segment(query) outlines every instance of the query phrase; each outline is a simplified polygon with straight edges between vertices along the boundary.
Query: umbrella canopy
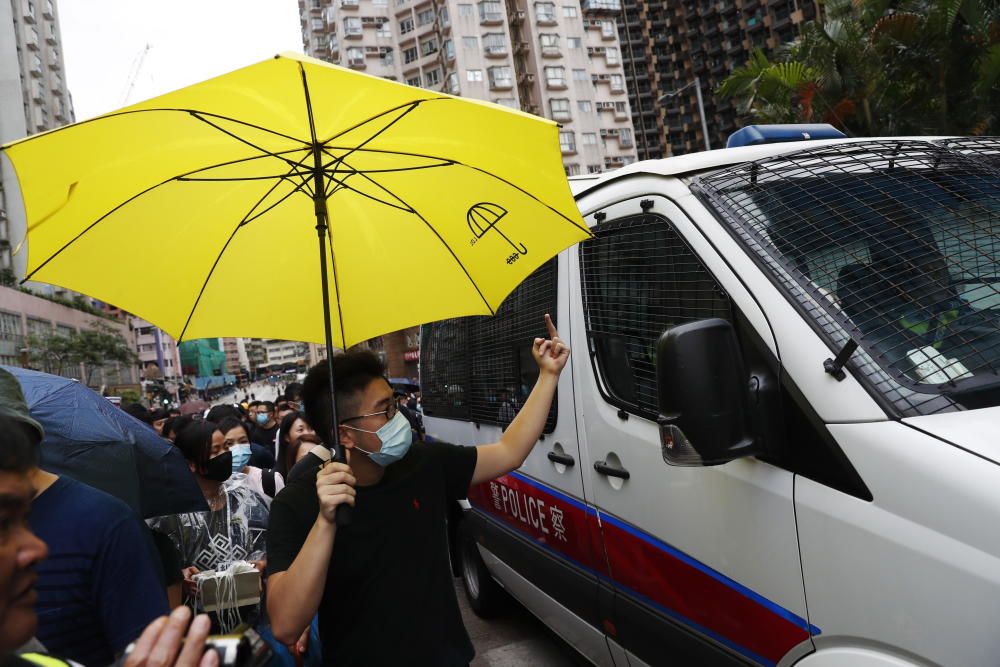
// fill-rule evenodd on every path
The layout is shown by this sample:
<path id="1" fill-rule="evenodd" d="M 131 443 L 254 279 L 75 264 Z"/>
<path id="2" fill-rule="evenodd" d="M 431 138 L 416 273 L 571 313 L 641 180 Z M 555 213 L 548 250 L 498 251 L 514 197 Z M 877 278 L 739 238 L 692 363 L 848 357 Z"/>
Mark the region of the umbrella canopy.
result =
<path id="1" fill-rule="evenodd" d="M 118 111 L 3 146 L 17 173 L 28 220 L 27 278 L 72 288 L 137 314 L 179 339 L 242 336 L 321 342 L 328 338 L 343 348 L 384 333 L 447 317 L 492 313 L 512 289 L 555 253 L 589 236 L 565 179 L 556 123 L 499 106 L 407 86 L 293 54 L 286 54 Z M 317 262 L 317 236 L 332 251 Z M 413 266 L 401 288 L 395 267 Z M 273 279 L 254 282 L 262 265 Z M 261 307 L 246 308 L 248 289 Z"/>
<path id="2" fill-rule="evenodd" d="M 87 387 L 74 380 L 20 368 L 0 367 L 14 375 L 20 383 L 32 418 L 41 424 L 45 433 L 41 445 L 41 467 L 55 474 L 68 476 L 113 495 L 126 502 L 143 518 L 208 510 L 203 495 L 181 452 L 156 434 L 154 430 L 121 410 Z"/>

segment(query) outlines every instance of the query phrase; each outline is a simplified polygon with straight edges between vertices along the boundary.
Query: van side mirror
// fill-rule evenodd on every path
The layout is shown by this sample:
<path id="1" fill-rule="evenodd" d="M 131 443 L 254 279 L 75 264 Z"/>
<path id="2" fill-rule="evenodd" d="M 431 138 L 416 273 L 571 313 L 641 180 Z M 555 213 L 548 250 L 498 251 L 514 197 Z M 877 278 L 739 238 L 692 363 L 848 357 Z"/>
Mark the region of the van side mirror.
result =
<path id="1" fill-rule="evenodd" d="M 722 319 L 705 319 L 665 330 L 658 341 L 656 358 L 660 431 L 663 457 L 668 464 L 680 466 L 704 466 L 721 464 L 743 457 L 757 455 L 763 452 L 750 433 L 747 415 L 749 384 L 738 342 L 732 324 Z"/>

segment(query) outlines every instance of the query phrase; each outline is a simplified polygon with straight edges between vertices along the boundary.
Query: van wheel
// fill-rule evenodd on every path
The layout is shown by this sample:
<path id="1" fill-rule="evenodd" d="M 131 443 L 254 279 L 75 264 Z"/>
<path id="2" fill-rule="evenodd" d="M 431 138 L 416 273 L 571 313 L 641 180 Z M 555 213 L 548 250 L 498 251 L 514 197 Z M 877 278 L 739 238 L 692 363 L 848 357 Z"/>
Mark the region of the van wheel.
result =
<path id="1" fill-rule="evenodd" d="M 492 577 L 485 565 L 480 554 L 476 543 L 470 533 L 464 521 L 459 524 L 461 578 L 468 602 L 473 611 L 481 618 L 491 618 L 503 611 L 508 599 L 506 593 Z"/>

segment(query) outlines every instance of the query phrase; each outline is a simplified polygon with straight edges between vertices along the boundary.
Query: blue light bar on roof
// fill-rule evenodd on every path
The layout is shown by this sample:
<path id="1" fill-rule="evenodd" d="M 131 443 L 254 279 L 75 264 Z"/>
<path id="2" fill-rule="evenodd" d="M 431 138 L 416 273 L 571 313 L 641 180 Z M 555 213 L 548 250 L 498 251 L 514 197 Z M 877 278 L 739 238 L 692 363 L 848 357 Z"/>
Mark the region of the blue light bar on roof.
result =
<path id="1" fill-rule="evenodd" d="M 753 125 L 745 127 L 730 135 L 726 147 L 730 148 L 775 143 L 827 139 L 835 139 L 846 138 L 845 134 L 828 124 L 775 124 L 771 125 Z"/>

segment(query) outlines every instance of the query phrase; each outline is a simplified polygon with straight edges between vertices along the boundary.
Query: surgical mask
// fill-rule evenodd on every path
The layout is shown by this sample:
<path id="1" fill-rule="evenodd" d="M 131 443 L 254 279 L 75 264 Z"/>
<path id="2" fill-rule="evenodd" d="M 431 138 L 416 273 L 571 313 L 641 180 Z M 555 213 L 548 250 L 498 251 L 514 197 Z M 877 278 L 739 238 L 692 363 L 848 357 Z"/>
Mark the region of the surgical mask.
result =
<path id="1" fill-rule="evenodd" d="M 218 482 L 224 482 L 230 477 L 233 471 L 233 465 L 232 461 L 233 457 L 232 452 L 226 452 L 208 460 L 205 466 L 205 471 L 201 474 L 206 479 Z"/>
<path id="2" fill-rule="evenodd" d="M 262 426 L 268 422 L 269 418 L 267 413 L 258 413 L 255 418 L 257 423 Z"/>
<path id="3" fill-rule="evenodd" d="M 353 451 L 360 452 L 368 457 L 379 466 L 385 467 L 403 458 L 409 449 L 412 442 L 412 434 L 409 422 L 401 412 L 397 412 L 395 416 L 377 431 L 370 431 L 350 426 L 346 427 L 359 431 L 376 434 L 381 442 L 381 449 L 376 452 L 368 452 L 358 447 L 354 447 Z"/>
<path id="4" fill-rule="evenodd" d="M 247 443 L 240 443 L 232 446 L 230 452 L 232 455 L 232 473 L 237 473 L 241 472 L 248 462 L 251 456 L 251 446 Z"/>

